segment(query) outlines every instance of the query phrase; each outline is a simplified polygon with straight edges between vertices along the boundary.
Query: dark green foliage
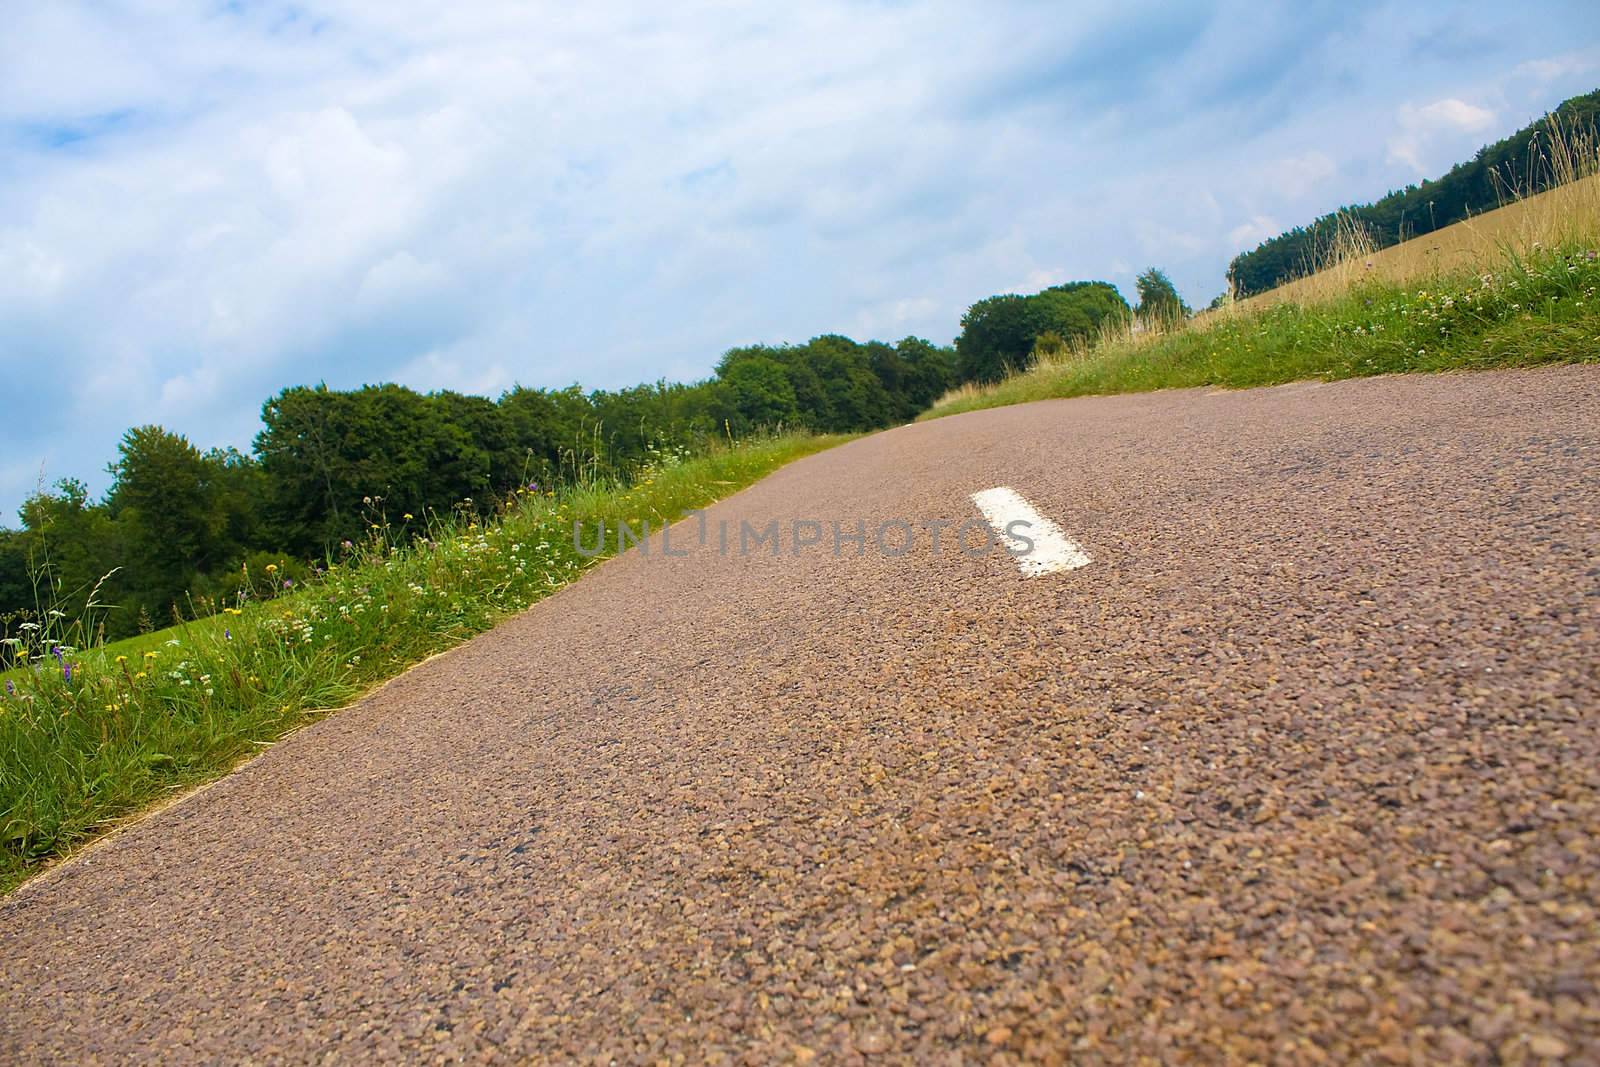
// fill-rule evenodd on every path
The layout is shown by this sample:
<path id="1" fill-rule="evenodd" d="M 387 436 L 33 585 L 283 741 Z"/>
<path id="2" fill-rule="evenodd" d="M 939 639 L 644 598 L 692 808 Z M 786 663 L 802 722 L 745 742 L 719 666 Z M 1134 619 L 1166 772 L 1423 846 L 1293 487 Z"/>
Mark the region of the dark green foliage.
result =
<path id="1" fill-rule="evenodd" d="M 954 353 L 913 337 L 892 345 L 827 335 L 801 345 L 753 346 L 727 352 L 714 379 L 689 385 L 660 382 L 614 391 L 511 389 L 497 400 L 448 392 L 425 394 L 392 383 L 339 392 L 323 385 L 288 387 L 264 405 L 253 457 L 230 450 L 202 453 L 183 437 L 153 425 L 128 431 L 120 446 L 113 487 L 103 502 L 91 502 L 82 483 L 66 481 L 26 502 L 21 531 L 0 530 L 0 615 L 34 615 L 55 605 L 77 614 L 98 583 L 105 635 L 115 638 L 207 611 L 236 591 L 244 564 L 258 575 L 271 562 L 278 580 L 303 573 L 299 562 L 339 556 L 341 541 L 361 542 L 372 524 L 464 508 L 482 512 L 516 488 L 627 478 L 644 463 L 694 451 L 709 438 L 785 427 L 844 432 L 877 428 L 912 418 L 953 384 Z"/>
<path id="2" fill-rule="evenodd" d="M 123 555 L 121 532 L 116 528 L 105 505 L 89 501 L 86 487 L 78 480 L 64 479 L 48 491 L 37 493 L 25 502 L 21 511 L 24 529 L 17 534 L 12 551 L 21 558 L 28 582 L 21 600 L 0 604 L 0 614 L 34 614 L 59 606 L 63 610 L 78 616 L 97 584 L 117 567 Z M 101 602 L 114 602 L 125 584 L 114 574 L 100 593 Z"/>
<path id="3" fill-rule="evenodd" d="M 1332 246 L 1341 214 L 1363 228 L 1380 249 L 1496 208 L 1513 198 L 1550 188 L 1561 177 L 1560 168 L 1553 167 L 1550 151 L 1557 130 L 1563 139 L 1594 138 L 1600 107 L 1600 91 L 1564 101 L 1552 114 L 1531 124 L 1509 137 L 1479 150 L 1473 160 L 1456 165 L 1445 176 L 1392 192 L 1374 203 L 1344 208 L 1268 240 L 1232 260 L 1228 275 L 1239 297 L 1260 293 L 1319 268 Z"/>
<path id="4" fill-rule="evenodd" d="M 1091 342 L 1098 336 L 1103 323 L 1126 321 L 1130 309 L 1113 285 L 1103 282 L 1074 282 L 1044 290 L 1032 296 L 1009 294 L 990 297 L 973 304 L 963 317 L 961 334 L 957 337 L 958 376 L 961 381 L 993 382 L 1012 372 L 1025 369 L 1032 361 L 1036 342 L 1043 334 L 1052 334 L 1064 344 Z"/>
<path id="5" fill-rule="evenodd" d="M 821 432 L 848 432 L 878 428 L 911 418 L 954 383 L 951 353 L 913 336 L 893 345 L 873 341 L 864 345 L 838 335 L 823 335 L 802 345 L 750 346 L 729 350 L 718 365 L 716 385 L 720 388 L 721 416 L 734 434 L 785 423 Z"/>
<path id="6" fill-rule="evenodd" d="M 11 612 L 33 608 L 33 589 L 29 571 L 27 549 L 24 532 L 0 528 L 0 605 L 4 605 L 3 611 Z M 3 654 L 0 654 L 0 664 L 4 663 Z"/>
<path id="7" fill-rule="evenodd" d="M 782 363 L 765 355 L 756 355 L 732 362 L 720 378 L 726 388 L 724 403 L 730 419 L 737 418 L 742 428 L 750 424 L 767 425 L 792 424 L 797 421 L 799 411 L 794 387 Z"/>
<path id="8" fill-rule="evenodd" d="M 1135 314 L 1146 327 L 1157 329 L 1170 329 L 1191 314 L 1191 310 L 1182 300 L 1169 278 L 1159 269 L 1151 267 L 1137 277 L 1136 284 L 1139 300 Z"/>

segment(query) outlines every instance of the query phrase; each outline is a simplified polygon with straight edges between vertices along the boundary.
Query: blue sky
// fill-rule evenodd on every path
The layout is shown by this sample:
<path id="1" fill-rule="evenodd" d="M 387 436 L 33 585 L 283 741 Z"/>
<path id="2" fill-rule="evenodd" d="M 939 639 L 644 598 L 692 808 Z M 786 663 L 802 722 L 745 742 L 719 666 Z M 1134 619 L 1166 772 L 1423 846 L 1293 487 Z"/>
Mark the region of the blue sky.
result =
<path id="1" fill-rule="evenodd" d="M 1230 256 L 1285 227 L 1442 170 L 1569 96 L 1600 87 L 1600 20 L 1589 3 L 1545 4 L 1537 16 L 1508 5 L 1321 3 L 1286 5 L 833 2 L 550 5 L 499 0 L 456 5 L 389 0 L 52 2 L 9 9 L 0 51 L 0 512 L 6 522 L 36 485 L 75 475 L 99 492 L 123 429 L 156 421 L 205 446 L 250 446 L 263 400 L 288 384 L 392 382 L 494 394 L 511 385 L 609 387 L 703 376 L 730 345 L 802 340 L 819 333 L 951 341 L 965 306 L 986 295 L 1093 277 L 1128 287 L 1143 266 L 1163 266 L 1194 305 L 1217 294 Z"/>

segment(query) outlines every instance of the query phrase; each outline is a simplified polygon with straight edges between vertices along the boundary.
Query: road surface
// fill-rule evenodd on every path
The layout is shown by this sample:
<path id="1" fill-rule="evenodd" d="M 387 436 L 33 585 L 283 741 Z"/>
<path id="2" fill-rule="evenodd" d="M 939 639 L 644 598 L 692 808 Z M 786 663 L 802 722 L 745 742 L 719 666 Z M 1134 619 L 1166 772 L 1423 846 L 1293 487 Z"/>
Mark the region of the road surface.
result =
<path id="1" fill-rule="evenodd" d="M 0 900 L 0 1062 L 129 1062 L 1103 1062 L 1600 1062 L 1600 367 L 1306 384 L 1243 392 L 1187 391 L 1039 403 L 904 426 L 798 462 L 708 511 L 706 546 L 678 527 L 671 557 L 630 552 L 511 621 L 276 746 L 244 769 Z M 978 518 L 973 493 L 1009 487 L 1090 562 L 1034 574 L 1003 553 L 934 552 L 925 523 Z M 911 524 L 908 552 L 833 550 L 831 524 Z M 783 553 L 737 552 L 738 522 L 784 527 Z M 822 523 L 823 544 L 790 551 L 795 520 Z"/>

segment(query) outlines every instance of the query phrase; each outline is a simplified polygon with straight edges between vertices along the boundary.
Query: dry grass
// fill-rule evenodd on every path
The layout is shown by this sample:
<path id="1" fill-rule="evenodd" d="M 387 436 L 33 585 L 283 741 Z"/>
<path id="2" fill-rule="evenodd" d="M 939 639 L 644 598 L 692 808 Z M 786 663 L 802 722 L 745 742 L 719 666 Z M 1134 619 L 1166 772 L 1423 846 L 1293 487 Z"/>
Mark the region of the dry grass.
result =
<path id="1" fill-rule="evenodd" d="M 1505 261 L 1506 255 L 1522 256 L 1542 248 L 1593 244 L 1600 239 L 1600 147 L 1591 135 L 1571 133 L 1552 122 L 1547 136 L 1538 141 L 1537 170 L 1545 175 L 1546 191 L 1530 195 L 1528 190 L 1502 185 L 1503 206 L 1410 240 L 1379 250 L 1361 226 L 1347 217 L 1341 218 L 1331 247 L 1322 255 L 1323 269 L 1260 294 L 1225 305 L 1223 314 L 1257 310 L 1281 303 L 1316 304 L 1340 298 L 1365 281 L 1374 280 L 1404 286 Z M 1203 326 L 1216 312 L 1196 316 L 1195 324 Z"/>

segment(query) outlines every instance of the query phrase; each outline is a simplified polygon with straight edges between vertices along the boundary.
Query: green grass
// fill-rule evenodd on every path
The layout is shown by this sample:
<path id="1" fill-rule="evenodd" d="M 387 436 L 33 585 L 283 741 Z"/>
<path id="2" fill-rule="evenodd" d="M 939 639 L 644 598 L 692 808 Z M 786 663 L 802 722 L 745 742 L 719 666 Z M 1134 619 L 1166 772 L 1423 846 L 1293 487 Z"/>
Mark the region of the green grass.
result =
<path id="1" fill-rule="evenodd" d="M 653 528 L 744 487 L 790 461 L 841 442 L 843 437 L 789 435 L 724 447 L 702 456 L 646 468 L 631 485 L 594 485 L 548 494 L 520 493 L 486 524 L 464 516 L 392 525 L 375 516 L 365 542 L 346 546 L 344 561 L 286 596 L 259 599 L 279 583 L 269 575 L 218 616 L 84 652 L 35 636 L 28 666 L 6 673 L 0 690 L 0 891 L 14 887 L 47 860 L 69 851 L 118 820 L 169 795 L 217 777 L 263 746 L 436 652 L 452 647 L 569 583 L 617 546 L 613 534 L 601 556 L 586 560 L 574 546 L 573 522 L 582 523 L 591 547 L 596 523 L 649 522 Z"/>
<path id="2" fill-rule="evenodd" d="M 1600 360 L 1600 259 L 1593 248 L 1570 246 L 1519 257 L 1506 254 L 1493 270 L 1437 276 L 1419 287 L 1368 281 L 1331 300 L 1308 305 L 1285 304 L 1218 316 L 1169 334 L 1112 340 L 1078 356 L 1042 363 L 991 385 L 954 390 L 921 417 L 928 418 L 1043 399 L 1197 386 L 1252 387 L 1313 378 L 1326 380 L 1402 372 L 1480 369 Z"/>
<path id="3" fill-rule="evenodd" d="M 78 658 L 97 662 L 113 662 L 116 656 L 121 655 L 131 659 L 139 657 L 147 650 L 160 647 L 173 638 L 192 638 L 202 631 L 223 626 L 224 617 L 219 615 L 200 618 L 176 624 L 167 628 L 125 638 L 90 649 L 84 649 Z M 28 675 L 26 668 L 17 668 L 0 673 L 0 683 L 9 680 L 19 682 Z"/>

